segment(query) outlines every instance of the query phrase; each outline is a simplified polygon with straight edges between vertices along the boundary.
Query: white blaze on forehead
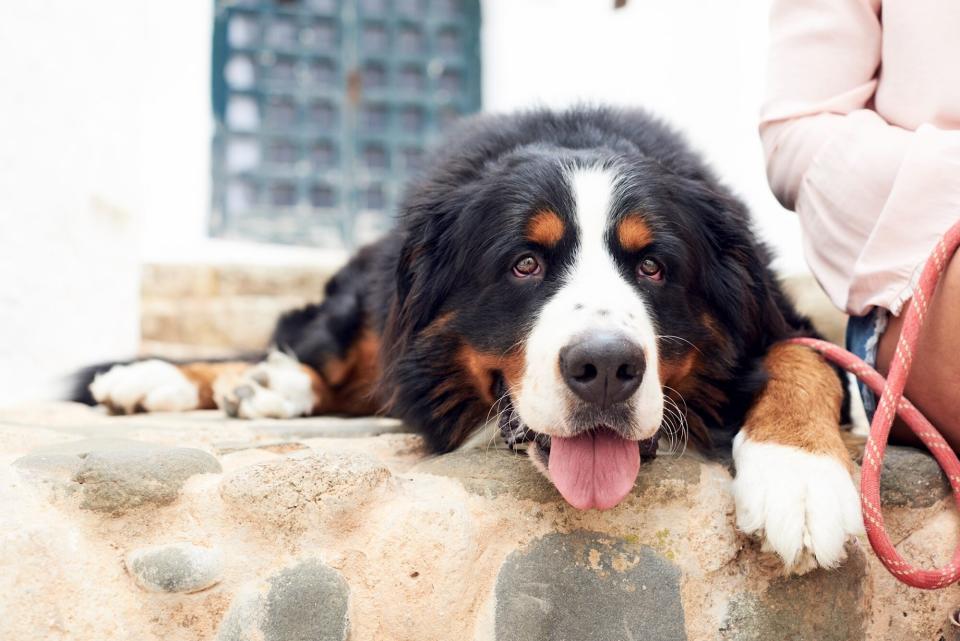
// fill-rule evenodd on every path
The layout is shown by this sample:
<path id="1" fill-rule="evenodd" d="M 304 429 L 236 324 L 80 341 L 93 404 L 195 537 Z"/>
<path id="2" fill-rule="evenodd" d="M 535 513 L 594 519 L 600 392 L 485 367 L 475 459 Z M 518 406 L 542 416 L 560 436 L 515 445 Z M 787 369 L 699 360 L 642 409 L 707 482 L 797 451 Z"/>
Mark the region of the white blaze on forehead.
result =
<path id="1" fill-rule="evenodd" d="M 634 411 L 634 439 L 650 438 L 658 428 L 662 420 L 663 404 L 659 378 L 656 333 L 645 304 L 639 293 L 624 277 L 611 253 L 608 240 L 611 223 L 611 208 L 616 192 L 616 175 L 611 169 L 596 168 L 573 168 L 567 176 L 574 204 L 579 246 L 559 290 L 541 310 L 527 341 L 525 370 L 516 406 L 522 420 L 534 431 L 561 436 L 570 435 L 572 430 L 567 417 L 576 399 L 562 378 L 559 367 L 559 353 L 574 337 L 602 330 L 617 330 L 624 333 L 645 350 L 646 370 L 640 388 L 628 402 Z"/>

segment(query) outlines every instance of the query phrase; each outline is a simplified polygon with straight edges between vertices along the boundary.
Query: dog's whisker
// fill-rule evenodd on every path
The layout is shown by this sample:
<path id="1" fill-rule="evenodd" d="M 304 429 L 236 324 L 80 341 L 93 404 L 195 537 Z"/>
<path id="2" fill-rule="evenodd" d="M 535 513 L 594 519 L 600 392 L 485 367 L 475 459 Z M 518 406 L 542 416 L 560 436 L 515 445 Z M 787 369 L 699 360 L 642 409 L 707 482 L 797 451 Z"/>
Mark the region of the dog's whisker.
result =
<path id="1" fill-rule="evenodd" d="M 671 335 L 656 335 L 657 340 L 658 339 L 675 340 L 687 344 L 698 352 L 703 354 L 702 350 L 689 340 L 682 337 Z"/>
<path id="2" fill-rule="evenodd" d="M 668 428 L 666 432 L 670 443 L 670 455 L 675 454 L 679 457 L 685 453 L 689 438 L 689 425 L 687 419 L 688 409 L 684 398 L 675 390 L 666 386 L 664 388 L 679 396 L 684 405 L 682 411 L 676 401 L 666 394 L 663 395 L 664 405 L 664 421 Z M 675 451 L 679 447 L 679 454 Z"/>

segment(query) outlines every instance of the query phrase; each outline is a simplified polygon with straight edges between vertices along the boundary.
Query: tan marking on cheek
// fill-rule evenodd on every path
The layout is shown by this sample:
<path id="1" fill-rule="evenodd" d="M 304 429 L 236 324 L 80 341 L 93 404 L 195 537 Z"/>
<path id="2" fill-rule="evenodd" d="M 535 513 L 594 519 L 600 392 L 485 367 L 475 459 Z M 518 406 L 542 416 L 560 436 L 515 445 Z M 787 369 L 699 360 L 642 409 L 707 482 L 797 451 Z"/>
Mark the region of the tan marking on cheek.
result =
<path id="1" fill-rule="evenodd" d="M 688 406 L 687 401 L 696 399 L 700 405 L 718 421 L 719 417 L 716 408 L 726 402 L 726 396 L 714 386 L 705 384 L 698 379 L 698 375 L 703 372 L 703 364 L 697 352 L 691 351 L 675 360 L 661 359 L 659 366 L 660 381 L 666 395 L 671 398 L 681 411 Z M 694 414 L 688 413 L 685 418 L 692 440 L 701 445 L 708 446 L 710 442 L 709 434 L 702 420 Z"/>
<path id="2" fill-rule="evenodd" d="M 661 384 L 667 386 L 674 387 L 689 376 L 693 371 L 698 361 L 696 352 L 689 352 L 675 360 L 661 359 L 659 363 L 659 372 Z"/>
<path id="3" fill-rule="evenodd" d="M 653 240 L 653 234 L 647 224 L 639 214 L 632 214 L 625 217 L 617 226 L 617 237 L 620 244 L 624 250 L 632 252 L 639 251 L 651 244 Z"/>
<path id="4" fill-rule="evenodd" d="M 494 398 L 492 391 L 494 372 L 498 371 L 502 373 L 508 388 L 516 392 L 522 373 L 524 365 L 524 351 L 520 349 L 501 355 L 481 352 L 469 345 L 465 345 L 459 350 L 458 359 L 470 379 L 477 392 L 484 401 L 491 404 L 499 399 Z"/>
<path id="5" fill-rule="evenodd" d="M 565 230 L 565 225 L 563 221 L 557 213 L 551 210 L 541 210 L 534 215 L 530 220 L 527 226 L 526 235 L 527 240 L 540 245 L 544 247 L 551 248 L 557 245 L 563 237 Z"/>
<path id="6" fill-rule="evenodd" d="M 843 396 L 841 381 L 834 369 L 818 354 L 809 348 L 787 344 L 777 344 L 769 350 L 764 362 L 770 378 L 747 415 L 744 427 L 752 441 L 767 442 L 796 447 L 811 453 L 832 454 L 849 466 L 849 457 L 838 430 Z"/>
<path id="7" fill-rule="evenodd" d="M 248 362 L 222 362 L 218 363 L 198 362 L 177 366 L 182 374 L 197 386 L 199 403 L 197 409 L 216 409 L 216 404 L 214 400 L 213 385 L 217 378 L 227 375 L 238 375 L 252 366 Z"/>

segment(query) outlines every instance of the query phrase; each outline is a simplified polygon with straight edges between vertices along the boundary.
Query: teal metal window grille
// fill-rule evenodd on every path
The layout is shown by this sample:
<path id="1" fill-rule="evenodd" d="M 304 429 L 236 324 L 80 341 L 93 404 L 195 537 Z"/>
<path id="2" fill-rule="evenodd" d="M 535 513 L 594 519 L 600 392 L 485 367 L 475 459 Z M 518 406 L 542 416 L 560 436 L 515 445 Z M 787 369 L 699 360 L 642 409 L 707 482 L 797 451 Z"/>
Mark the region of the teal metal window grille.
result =
<path id="1" fill-rule="evenodd" d="M 213 109 L 216 123 L 213 144 L 213 202 L 210 231 L 214 236 L 326 247 L 353 246 L 373 239 L 390 226 L 405 178 L 420 167 L 426 147 L 455 119 L 480 108 L 479 0 L 215 0 L 216 15 L 213 48 Z"/>

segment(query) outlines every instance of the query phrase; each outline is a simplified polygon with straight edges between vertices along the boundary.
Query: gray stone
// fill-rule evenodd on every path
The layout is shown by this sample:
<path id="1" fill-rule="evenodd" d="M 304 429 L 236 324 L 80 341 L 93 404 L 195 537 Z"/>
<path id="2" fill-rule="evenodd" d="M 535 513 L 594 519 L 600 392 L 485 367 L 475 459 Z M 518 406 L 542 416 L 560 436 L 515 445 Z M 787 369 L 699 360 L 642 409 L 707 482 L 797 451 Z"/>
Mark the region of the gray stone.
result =
<path id="1" fill-rule="evenodd" d="M 534 467 L 525 454 L 502 449 L 474 449 L 459 451 L 431 458 L 415 466 L 412 471 L 456 478 L 461 482 L 467 491 L 490 498 L 495 498 L 505 493 L 519 498 L 543 503 L 561 501 L 562 497 L 550 482 Z M 701 460 L 695 456 L 686 455 L 682 457 L 661 456 L 642 465 L 632 494 L 637 496 L 656 490 L 662 499 L 675 498 L 684 493 L 686 487 L 699 483 Z"/>
<path id="2" fill-rule="evenodd" d="M 345 641 L 349 634 L 349 586 L 340 574 L 317 560 L 307 560 L 279 572 L 268 579 L 269 589 L 265 595 L 256 590 L 247 590 L 237 597 L 224 618 L 218 633 L 218 641 L 248 641 L 253 638 L 268 641 Z"/>
<path id="3" fill-rule="evenodd" d="M 200 450 L 185 448 L 173 448 L 161 445 L 120 438 L 91 438 L 42 447 L 15 461 L 13 465 L 29 479 L 51 487 L 57 495 L 67 496 L 80 492 L 82 508 L 95 511 L 117 514 L 146 503 L 158 505 L 168 504 L 176 499 L 184 482 L 193 474 L 221 472 L 220 464 L 214 457 Z"/>
<path id="4" fill-rule="evenodd" d="M 504 493 L 523 499 L 544 503 L 563 500 L 556 489 L 531 463 L 524 454 L 502 449 L 468 449 L 430 458 L 416 465 L 411 471 L 455 478 L 462 483 L 466 491 L 490 498 L 496 498 Z"/>
<path id="5" fill-rule="evenodd" d="M 950 495 L 950 487 L 946 478 L 935 459 L 927 452 L 907 447 L 889 446 L 886 451 L 882 471 L 880 492 L 882 504 L 886 507 L 903 507 L 920 508 L 929 507 Z"/>
<path id="6" fill-rule="evenodd" d="M 30 454 L 13 461 L 13 466 L 17 468 L 27 477 L 42 481 L 63 484 L 69 483 L 82 466 L 83 462 L 81 458 L 73 455 L 59 454 Z"/>
<path id="7" fill-rule="evenodd" d="M 779 578 L 773 581 L 762 595 L 744 593 L 732 599 L 728 607 L 727 617 L 718 637 L 725 641 L 766 641 L 774 638 L 780 641 L 858 641 L 866 638 L 864 624 L 868 617 L 863 587 L 866 577 L 866 562 L 862 551 L 852 550 L 849 558 L 840 568 L 833 570 L 818 569 L 804 575 Z"/>
<path id="8" fill-rule="evenodd" d="M 126 565 L 140 587 L 153 592 L 188 593 L 205 589 L 219 582 L 222 575 L 222 555 L 219 550 L 197 546 L 187 543 L 174 543 L 135 550 L 128 555 Z"/>
<path id="9" fill-rule="evenodd" d="M 632 641 L 643 639 L 669 641 L 686 639 L 684 611 L 680 593 L 680 570 L 651 548 L 597 533 L 580 531 L 567 534 L 549 534 L 507 557 L 498 576 L 495 591 L 495 637 L 497 641 Z"/>
<path id="10" fill-rule="evenodd" d="M 73 477 L 73 481 L 81 486 L 81 508 L 116 515 L 145 504 L 166 505 L 176 500 L 185 481 L 193 475 L 205 473 L 220 473 L 222 469 L 218 461 L 208 453 L 193 448 L 145 447 L 132 447 L 124 449 L 94 450 L 83 456 L 83 464 Z"/>

